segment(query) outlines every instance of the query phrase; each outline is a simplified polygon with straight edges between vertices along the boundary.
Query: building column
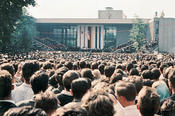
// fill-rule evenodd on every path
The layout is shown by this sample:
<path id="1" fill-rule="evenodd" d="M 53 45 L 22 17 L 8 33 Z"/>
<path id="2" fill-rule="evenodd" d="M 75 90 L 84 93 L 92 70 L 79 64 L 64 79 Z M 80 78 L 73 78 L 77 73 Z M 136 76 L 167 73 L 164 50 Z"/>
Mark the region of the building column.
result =
<path id="1" fill-rule="evenodd" d="M 88 38 L 89 40 L 88 35 L 88 26 L 85 26 L 85 48 L 88 48 Z"/>
<path id="2" fill-rule="evenodd" d="M 99 43 L 100 45 L 99 40 L 99 26 L 97 26 L 97 49 L 99 49 Z"/>
<path id="3" fill-rule="evenodd" d="M 100 26 L 101 28 L 101 41 L 100 45 L 101 43 L 101 48 L 99 49 L 103 49 L 104 47 L 104 26 Z"/>
<path id="4" fill-rule="evenodd" d="M 77 36 L 78 34 L 77 39 L 77 47 L 82 47 L 80 45 L 81 33 L 81 28 L 79 24 L 78 26 L 77 29 L 78 27 Z"/>

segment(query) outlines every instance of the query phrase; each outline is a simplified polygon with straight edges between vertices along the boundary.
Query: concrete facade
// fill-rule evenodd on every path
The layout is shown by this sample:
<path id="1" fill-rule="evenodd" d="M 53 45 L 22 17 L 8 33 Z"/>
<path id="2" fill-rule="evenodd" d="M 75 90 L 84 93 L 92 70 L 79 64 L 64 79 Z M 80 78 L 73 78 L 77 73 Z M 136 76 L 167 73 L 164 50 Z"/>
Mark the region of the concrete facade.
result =
<path id="1" fill-rule="evenodd" d="M 158 43 L 159 47 L 159 51 L 164 52 L 175 53 L 175 19 L 173 18 L 160 18 L 159 21 L 159 41 Z"/>

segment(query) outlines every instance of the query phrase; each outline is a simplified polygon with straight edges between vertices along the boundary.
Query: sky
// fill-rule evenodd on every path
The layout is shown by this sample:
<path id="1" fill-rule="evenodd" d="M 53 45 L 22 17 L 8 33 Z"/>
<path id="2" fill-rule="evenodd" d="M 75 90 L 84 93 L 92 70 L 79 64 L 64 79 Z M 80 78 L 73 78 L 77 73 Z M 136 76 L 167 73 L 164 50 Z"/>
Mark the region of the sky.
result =
<path id="1" fill-rule="evenodd" d="M 158 12 L 158 16 L 160 16 L 162 11 L 164 11 L 165 15 L 165 17 L 168 17 L 175 18 L 175 0 L 36 0 L 37 5 L 34 7 L 30 7 L 29 6 L 28 11 L 33 17 L 38 18 L 98 18 L 98 10 L 104 10 L 106 6 L 107 7 L 112 7 L 116 10 L 123 10 L 124 14 L 129 18 L 133 18 L 137 16 L 141 18 L 153 18 L 155 14 L 156 10 Z"/>

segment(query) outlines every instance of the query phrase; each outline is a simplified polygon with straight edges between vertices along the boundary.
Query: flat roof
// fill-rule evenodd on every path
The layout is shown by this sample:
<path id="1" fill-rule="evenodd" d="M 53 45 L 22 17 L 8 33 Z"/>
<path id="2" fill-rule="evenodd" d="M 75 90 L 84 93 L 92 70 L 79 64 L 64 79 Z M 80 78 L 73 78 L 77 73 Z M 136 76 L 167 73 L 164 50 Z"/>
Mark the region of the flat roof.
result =
<path id="1" fill-rule="evenodd" d="M 90 18 L 92 19 L 88 18 L 37 18 L 36 21 L 36 23 L 58 23 L 63 24 L 63 23 L 67 24 L 71 23 L 69 24 L 133 24 L 135 21 L 135 19 L 94 19 Z M 150 19 L 143 19 L 145 23 L 148 23 Z"/>

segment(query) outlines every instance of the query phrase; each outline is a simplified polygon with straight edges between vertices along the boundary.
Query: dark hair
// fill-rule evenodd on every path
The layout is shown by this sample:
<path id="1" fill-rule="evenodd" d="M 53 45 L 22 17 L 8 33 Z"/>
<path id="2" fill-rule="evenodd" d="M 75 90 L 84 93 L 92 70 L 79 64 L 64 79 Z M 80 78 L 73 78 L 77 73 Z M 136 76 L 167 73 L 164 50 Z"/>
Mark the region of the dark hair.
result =
<path id="1" fill-rule="evenodd" d="M 72 81 L 80 77 L 79 76 L 79 75 L 76 71 L 71 70 L 67 71 L 63 76 L 63 80 L 62 78 L 63 84 L 67 91 L 68 89 L 68 92 L 71 88 L 71 85 Z"/>
<path id="2" fill-rule="evenodd" d="M 32 89 L 34 93 L 35 94 L 36 94 L 42 91 L 43 93 L 48 87 L 48 81 L 49 77 L 45 71 L 41 70 L 42 71 L 36 71 L 38 72 L 34 73 L 34 76 L 33 74 L 30 80 L 31 86 L 32 84 Z"/>
<path id="3" fill-rule="evenodd" d="M 104 74 L 104 69 L 105 65 L 104 64 L 100 64 L 98 67 L 99 70 L 102 75 Z"/>
<path id="4" fill-rule="evenodd" d="M 162 74 L 164 69 L 165 68 L 169 66 L 165 63 L 164 63 L 160 65 L 160 70 Z"/>
<path id="5" fill-rule="evenodd" d="M 132 63 L 128 63 L 126 68 L 129 73 L 130 69 L 132 69 L 134 67 Z"/>
<path id="6" fill-rule="evenodd" d="M 141 72 L 145 71 L 143 70 L 148 70 L 148 66 L 146 65 L 141 65 Z"/>
<path id="7" fill-rule="evenodd" d="M 105 74 L 105 76 L 110 78 L 114 72 L 115 71 L 115 67 L 113 66 L 105 66 L 104 70 Z"/>
<path id="8" fill-rule="evenodd" d="M 139 93 L 143 86 L 143 79 L 142 81 L 141 77 L 137 76 L 129 76 L 128 79 L 128 81 L 134 84 L 136 88 L 137 92 L 137 95 Z"/>
<path id="9" fill-rule="evenodd" d="M 54 64 L 50 62 L 47 62 L 43 64 L 43 69 L 53 69 L 54 68 Z"/>
<path id="10" fill-rule="evenodd" d="M 80 61 L 79 65 L 81 69 L 86 68 L 86 62 L 84 61 Z"/>
<path id="11" fill-rule="evenodd" d="M 83 69 L 81 71 L 81 77 L 87 78 L 91 80 L 94 80 L 94 77 L 91 69 L 87 68 Z"/>
<path id="12" fill-rule="evenodd" d="M 11 93 L 12 79 L 11 74 L 8 72 L 4 70 L 0 70 L 0 100 L 1 100 L 6 97 L 8 97 Z"/>
<path id="13" fill-rule="evenodd" d="M 85 107 L 85 108 L 87 111 L 88 116 L 113 116 L 115 112 L 114 109 L 113 105 L 113 101 L 111 100 L 109 95 L 107 95 L 109 94 L 103 91 L 91 91 L 91 92 L 85 95 L 82 99 L 82 106 Z"/>
<path id="14" fill-rule="evenodd" d="M 69 61 L 67 61 L 66 63 L 65 61 L 65 65 L 64 63 L 65 67 L 66 67 L 70 70 L 72 70 L 73 66 L 73 63 Z"/>
<path id="15" fill-rule="evenodd" d="M 129 75 L 135 75 L 139 76 L 139 72 L 136 68 L 132 68 L 131 70 L 130 68 Z"/>
<path id="16" fill-rule="evenodd" d="M 154 79 L 158 80 L 161 74 L 158 68 L 154 68 L 151 70 L 153 74 L 153 79 Z"/>
<path id="17" fill-rule="evenodd" d="M 81 99 L 83 96 L 88 90 L 89 89 L 91 88 L 91 82 L 87 80 L 89 79 L 82 78 L 78 78 L 80 79 L 76 79 L 72 81 L 71 87 L 73 94 L 74 98 L 79 99 Z"/>
<path id="18" fill-rule="evenodd" d="M 87 116 L 87 113 L 85 109 L 80 106 L 75 104 L 76 105 L 70 105 L 66 107 L 65 106 L 61 107 L 58 109 L 57 110 L 52 116 Z"/>
<path id="19" fill-rule="evenodd" d="M 111 77 L 110 80 L 111 85 L 112 84 L 120 80 L 122 80 L 123 77 L 122 74 L 118 73 L 114 73 Z"/>
<path id="20" fill-rule="evenodd" d="M 25 107 L 13 108 L 8 110 L 4 115 L 5 116 L 47 116 L 47 115 L 44 111 L 40 109 L 27 106 L 23 106 Z"/>
<path id="21" fill-rule="evenodd" d="M 175 116 L 175 101 L 170 99 L 166 99 L 161 106 L 160 111 L 161 109 L 161 116 Z"/>
<path id="22" fill-rule="evenodd" d="M 138 99 L 138 104 L 140 112 L 142 115 L 143 116 L 154 116 L 154 113 L 155 115 L 158 111 L 160 106 L 160 98 L 155 89 L 154 89 L 150 87 L 143 87 L 141 91 L 139 92 Z"/>
<path id="23" fill-rule="evenodd" d="M 149 70 L 144 70 L 142 73 L 143 80 L 144 79 L 151 79 L 152 81 L 153 77 L 153 73 Z"/>
<path id="24" fill-rule="evenodd" d="M 40 108 L 44 110 L 47 114 L 50 114 L 54 112 L 58 107 L 58 101 L 54 94 L 50 91 L 47 91 L 43 93 L 41 91 L 41 93 L 36 95 L 34 98 L 35 104 L 34 103 L 35 108 Z"/>
<path id="25" fill-rule="evenodd" d="M 173 71 L 172 69 L 169 73 L 168 78 L 170 82 L 171 83 L 173 88 L 175 88 L 175 68 Z"/>
<path id="26" fill-rule="evenodd" d="M 118 96 L 122 96 L 126 98 L 127 101 L 134 101 L 136 96 L 137 91 L 136 90 L 136 86 L 135 88 L 134 84 L 130 83 L 131 82 L 120 81 L 116 83 L 115 87 L 115 91 Z"/>
<path id="27" fill-rule="evenodd" d="M 91 69 L 95 70 L 93 69 L 98 69 L 98 63 L 97 62 L 93 62 L 91 66 Z"/>
<path id="28" fill-rule="evenodd" d="M 1 65 L 1 70 L 7 70 L 13 77 L 15 74 L 15 70 L 13 65 L 9 63 L 6 63 Z"/>
<path id="29" fill-rule="evenodd" d="M 30 80 L 30 78 L 35 72 L 39 70 L 40 67 L 38 62 L 34 61 L 26 61 L 22 68 L 22 75 L 24 79 L 25 79 L 28 84 Z"/>

